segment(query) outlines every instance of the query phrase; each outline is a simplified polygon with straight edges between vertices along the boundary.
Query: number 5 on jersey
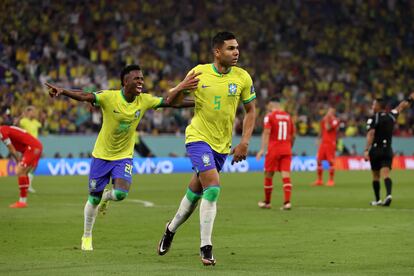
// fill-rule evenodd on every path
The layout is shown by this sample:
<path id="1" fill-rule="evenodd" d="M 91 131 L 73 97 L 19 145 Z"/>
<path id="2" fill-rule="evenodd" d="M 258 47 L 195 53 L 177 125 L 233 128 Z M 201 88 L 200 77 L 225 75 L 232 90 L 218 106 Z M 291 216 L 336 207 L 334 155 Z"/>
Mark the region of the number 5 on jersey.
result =
<path id="1" fill-rule="evenodd" d="M 221 96 L 215 96 L 214 99 L 214 110 L 220 110 L 221 106 Z"/>

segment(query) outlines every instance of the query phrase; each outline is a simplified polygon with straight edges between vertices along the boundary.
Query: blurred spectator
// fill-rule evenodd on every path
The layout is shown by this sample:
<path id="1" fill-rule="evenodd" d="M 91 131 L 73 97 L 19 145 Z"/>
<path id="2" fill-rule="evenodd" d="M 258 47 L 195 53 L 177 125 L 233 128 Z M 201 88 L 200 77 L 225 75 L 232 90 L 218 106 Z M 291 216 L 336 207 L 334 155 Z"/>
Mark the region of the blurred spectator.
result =
<path id="1" fill-rule="evenodd" d="M 228 0 L 195 1 L 185 0 L 180 2 L 139 0 L 135 1 L 41 1 L 35 5 L 29 1 L 18 2 L 3 0 L 0 19 L 2 33 L 0 40 L 0 120 L 7 125 L 30 104 L 47 114 L 44 124 L 45 133 L 97 132 L 101 119 L 100 113 L 88 105 L 74 106 L 68 98 L 50 102 L 41 84 L 46 81 L 56 82 L 65 87 L 88 87 L 86 93 L 105 88 L 120 89 L 117 70 L 126 64 L 139 63 L 146 73 L 145 80 L 148 91 L 157 95 L 166 87 L 182 78 L 188 68 L 197 63 L 207 62 L 210 50 L 209 39 L 218 30 L 232 30 L 246 47 L 242 48 L 240 62 L 253 76 L 258 98 L 258 123 L 254 133 L 260 133 L 266 99 L 277 94 L 285 99 L 286 110 L 296 118 L 298 135 L 317 135 L 318 123 L 327 106 L 335 106 L 342 121 L 341 131 L 347 136 L 363 135 L 372 99 L 380 95 L 388 100 L 390 108 L 401 100 L 407 92 L 414 89 L 414 32 L 412 26 L 414 11 L 414 1 L 298 1 L 268 1 Z M 140 126 L 140 131 L 154 134 L 165 133 L 182 134 L 193 111 L 165 109 L 161 112 L 147 113 Z M 400 115 L 395 135 L 413 136 L 413 109 L 405 115 Z M 240 134 L 241 110 L 234 131 Z M 233 13 L 235 5 L 238 13 Z"/>
<path id="2" fill-rule="evenodd" d="M 356 136 L 358 133 L 357 123 L 352 119 L 353 120 L 349 120 L 345 130 L 345 136 L 349 137 L 354 136 Z"/>

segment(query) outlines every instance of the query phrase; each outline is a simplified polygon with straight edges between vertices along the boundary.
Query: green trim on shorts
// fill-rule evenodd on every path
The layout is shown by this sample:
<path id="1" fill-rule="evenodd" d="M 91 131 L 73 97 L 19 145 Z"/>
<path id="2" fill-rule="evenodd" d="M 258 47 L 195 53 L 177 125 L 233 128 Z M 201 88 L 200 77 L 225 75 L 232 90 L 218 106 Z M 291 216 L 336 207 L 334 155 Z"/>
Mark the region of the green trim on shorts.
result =
<path id="1" fill-rule="evenodd" d="M 187 199 L 191 202 L 194 203 L 198 201 L 202 196 L 202 195 L 195 193 L 190 189 L 188 187 L 186 194 Z"/>
<path id="2" fill-rule="evenodd" d="M 220 192 L 220 186 L 209 186 L 211 187 L 207 187 L 203 192 L 203 199 L 205 199 L 211 202 L 216 202 L 218 199 Z"/>

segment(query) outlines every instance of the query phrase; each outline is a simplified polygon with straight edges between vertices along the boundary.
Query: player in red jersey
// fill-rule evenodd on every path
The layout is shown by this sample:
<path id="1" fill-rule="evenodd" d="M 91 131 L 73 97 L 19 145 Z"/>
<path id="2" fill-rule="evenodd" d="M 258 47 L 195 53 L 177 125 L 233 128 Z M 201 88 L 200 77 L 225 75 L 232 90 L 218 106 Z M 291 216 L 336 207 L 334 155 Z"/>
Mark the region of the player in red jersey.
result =
<path id="1" fill-rule="evenodd" d="M 41 156 L 43 147 L 40 141 L 22 129 L 14 126 L 8 126 L 2 125 L 0 128 L 0 138 L 6 145 L 12 157 L 17 162 L 16 170 L 16 174 L 18 178 L 18 183 L 20 191 L 20 200 L 8 207 L 12 208 L 23 208 L 27 207 L 27 193 L 29 185 L 29 179 L 28 174 L 32 169 L 36 167 Z M 21 156 L 17 153 L 20 152 Z"/>
<path id="2" fill-rule="evenodd" d="M 280 171 L 282 176 L 284 196 L 284 203 L 280 210 L 291 210 L 291 205 L 290 201 L 292 186 L 290 176 L 292 153 L 292 149 L 295 138 L 295 128 L 291 116 L 286 112 L 282 110 L 279 102 L 273 100 L 268 103 L 268 109 L 269 113 L 264 117 L 264 128 L 262 136 L 262 144 L 260 150 L 255 157 L 259 160 L 267 148 L 264 167 L 265 173 L 264 186 L 265 200 L 258 203 L 258 207 L 267 209 L 271 208 L 271 195 L 273 188 L 273 176 L 276 171 Z"/>
<path id="3" fill-rule="evenodd" d="M 335 108 L 329 106 L 327 113 L 324 117 L 321 122 L 321 127 L 320 142 L 319 149 L 317 155 L 317 180 L 312 185 L 317 186 L 323 185 L 322 174 L 323 174 L 322 163 L 323 160 L 327 160 L 329 163 L 329 179 L 326 184 L 328 186 L 334 186 L 334 174 L 335 170 L 334 165 L 336 146 L 337 131 L 339 124 L 339 120 L 335 116 Z"/>

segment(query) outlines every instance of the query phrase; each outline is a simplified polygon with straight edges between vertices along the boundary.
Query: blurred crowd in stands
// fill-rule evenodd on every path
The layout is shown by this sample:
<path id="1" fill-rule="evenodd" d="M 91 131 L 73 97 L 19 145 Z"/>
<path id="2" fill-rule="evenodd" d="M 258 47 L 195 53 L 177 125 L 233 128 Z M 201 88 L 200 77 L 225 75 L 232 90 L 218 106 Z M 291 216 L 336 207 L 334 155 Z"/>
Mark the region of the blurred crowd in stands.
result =
<path id="1" fill-rule="evenodd" d="M 101 123 L 100 111 L 86 104 L 79 104 L 63 97 L 56 100 L 50 100 L 42 83 L 49 81 L 65 87 L 82 88 L 87 92 L 103 89 L 120 89 L 119 72 L 125 64 L 139 63 L 143 70 L 145 79 L 145 91 L 160 96 L 170 87 L 176 84 L 195 64 L 211 62 L 210 39 L 217 31 L 226 30 L 234 32 L 240 45 L 240 65 L 252 75 L 257 93 L 258 112 L 256 134 L 261 133 L 266 101 L 275 96 L 282 98 L 287 111 L 294 115 L 299 135 L 318 135 L 319 122 L 329 104 L 335 107 L 341 122 L 341 135 L 346 136 L 365 135 L 365 125 L 373 98 L 380 96 L 387 99 L 391 108 L 414 89 L 414 1 L 379 0 L 307 1 L 226 0 L 198 1 L 194 0 L 172 1 L 165 0 L 109 1 L 23 1 L 3 0 L 0 6 L 0 23 L 3 33 L 0 37 L 0 121 L 5 124 L 13 123 L 13 118 L 20 116 L 25 106 L 33 105 L 38 108 L 43 126 L 42 133 L 89 133 L 98 131 Z M 149 112 L 139 125 L 140 131 L 153 134 L 164 133 L 182 135 L 192 115 L 192 109 L 165 109 L 160 112 Z M 400 115 L 395 135 L 413 136 L 413 109 Z M 242 107 L 240 108 L 235 125 L 236 133 L 241 134 Z"/>

